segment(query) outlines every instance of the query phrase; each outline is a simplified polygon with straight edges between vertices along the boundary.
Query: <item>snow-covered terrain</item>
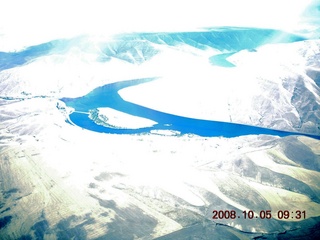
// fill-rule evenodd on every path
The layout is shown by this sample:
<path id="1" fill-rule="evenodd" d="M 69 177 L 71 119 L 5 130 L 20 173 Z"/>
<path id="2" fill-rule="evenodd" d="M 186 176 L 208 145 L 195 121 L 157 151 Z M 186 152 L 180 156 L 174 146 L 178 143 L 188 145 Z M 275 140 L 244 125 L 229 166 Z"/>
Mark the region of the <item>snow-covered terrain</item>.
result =
<path id="1" fill-rule="evenodd" d="M 235 29 L 231 30 L 218 29 L 208 32 L 165 34 L 133 34 L 119 37 L 109 42 L 98 42 L 89 37 L 84 37 L 50 43 L 43 55 L 43 45 L 31 47 L 27 52 L 35 49 L 40 56 L 32 56 L 32 61 L 28 55 L 22 57 L 27 63 L 17 67 L 3 66 L 0 76 L 1 80 L 0 85 L 2 97 L 48 96 L 53 97 L 76 97 L 84 95 L 94 88 L 111 82 L 144 77 L 160 77 L 160 80 L 121 90 L 120 94 L 125 100 L 165 112 L 188 117 L 246 124 L 276 129 L 309 133 L 319 135 L 320 102 L 318 73 L 320 64 L 319 56 L 320 40 L 308 40 L 289 43 L 294 39 L 301 40 L 297 37 L 286 36 L 282 33 L 265 30 Z M 226 59 L 235 66 L 227 67 L 212 64 L 209 60 L 211 56 L 220 54 L 222 52 L 235 52 Z M 272 37 L 271 42 L 290 42 L 288 43 L 273 43 L 259 46 Z"/>
<path id="2" fill-rule="evenodd" d="M 90 118 L 96 123 L 100 125 L 103 125 L 115 128 L 125 128 L 133 129 L 147 127 L 157 124 L 154 121 L 147 119 L 120 112 L 111 108 L 100 108 L 96 110 L 91 112 L 90 113 Z"/>
<path id="3" fill-rule="evenodd" d="M 126 100 L 155 109 L 189 117 L 242 123 L 278 129 L 289 130 L 319 134 L 320 101 L 319 86 L 316 74 L 320 69 L 320 59 L 319 55 L 320 41 L 306 41 L 288 44 L 274 44 L 261 47 L 255 51 L 244 50 L 229 57 L 228 60 L 236 66 L 232 68 L 222 68 L 218 66 L 211 66 L 205 57 L 201 57 L 185 53 L 170 58 L 173 64 L 167 63 L 167 70 L 161 80 L 121 90 L 120 94 Z M 168 70 L 174 64 L 184 68 L 177 72 Z M 165 69 L 166 60 L 155 63 Z M 310 71 L 315 71 L 313 77 Z"/>
<path id="4" fill-rule="evenodd" d="M 124 0 L 111 2 L 106 9 L 102 0 L 89 5 L 86 1 L 68 2 L 60 9 L 59 1 L 49 9 L 41 1 L 31 0 L 37 7 L 37 15 L 25 10 L 31 6 L 24 2 L 16 9 L 17 1 L 9 1 L 0 8 L 0 239 L 285 239 L 315 239 L 319 237 L 320 207 L 320 76 L 319 4 L 315 1 L 262 1 L 258 3 L 252 0 L 237 1 L 227 0 L 218 7 L 209 9 L 208 0 L 164 2 L 151 4 L 144 0 L 138 0 L 136 4 Z M 174 129 L 176 122 L 160 125 L 152 115 L 158 113 L 162 116 L 181 116 L 187 119 L 221 121 L 236 127 L 253 126 L 290 132 L 290 137 L 255 133 L 243 133 L 210 137 L 197 135 L 188 127 L 179 126 L 184 132 Z M 72 122 L 72 113 L 77 113 L 88 118 L 82 125 Z M 115 134 L 92 131 L 92 125 L 113 129 Z M 137 108 L 128 110 L 123 107 L 123 103 Z M 23 20 L 13 21 L 17 14 Z M 70 19 L 70 7 L 75 11 Z M 195 123 L 194 129 L 204 127 Z M 138 79 L 140 84 L 130 84 Z M 227 216 L 232 210 L 236 214 Z"/>

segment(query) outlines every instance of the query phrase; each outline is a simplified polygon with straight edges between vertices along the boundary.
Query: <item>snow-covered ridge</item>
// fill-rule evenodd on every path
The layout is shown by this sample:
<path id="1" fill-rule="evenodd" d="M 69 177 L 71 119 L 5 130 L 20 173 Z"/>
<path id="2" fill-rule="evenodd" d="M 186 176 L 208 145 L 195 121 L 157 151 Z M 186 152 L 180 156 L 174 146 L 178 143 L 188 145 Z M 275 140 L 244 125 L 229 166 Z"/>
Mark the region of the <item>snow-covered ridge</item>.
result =
<path id="1" fill-rule="evenodd" d="M 48 96 L 55 97 L 78 97 L 86 94 L 96 87 L 109 83 L 128 79 L 160 76 L 161 80 L 122 90 L 121 94 L 124 99 L 150 108 L 182 116 L 247 124 L 284 130 L 319 134 L 319 90 L 318 77 L 319 55 L 319 40 L 305 40 L 301 37 L 276 30 L 239 28 L 218 28 L 200 32 L 156 33 L 140 33 L 116 36 L 111 39 L 100 39 L 84 36 L 79 38 L 59 40 L 31 47 L 16 53 L 1 53 L 0 87 L 2 97 Z M 226 68 L 210 61 L 212 56 L 227 53 L 226 61 L 234 67 Z"/>

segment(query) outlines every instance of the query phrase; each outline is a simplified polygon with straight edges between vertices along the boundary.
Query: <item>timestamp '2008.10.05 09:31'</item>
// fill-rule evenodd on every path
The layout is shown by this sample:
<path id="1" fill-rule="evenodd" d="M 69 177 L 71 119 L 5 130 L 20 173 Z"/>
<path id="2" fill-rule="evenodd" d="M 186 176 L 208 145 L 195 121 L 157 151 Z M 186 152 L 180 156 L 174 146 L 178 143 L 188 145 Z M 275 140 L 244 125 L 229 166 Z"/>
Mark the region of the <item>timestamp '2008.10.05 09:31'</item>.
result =
<path id="1" fill-rule="evenodd" d="M 255 213 L 255 212 L 251 210 L 247 211 L 243 211 L 239 214 L 234 210 L 213 210 L 213 214 L 212 219 L 241 219 L 239 218 L 246 219 L 269 219 L 273 218 L 273 216 L 280 220 L 295 219 L 297 220 L 302 219 L 300 220 L 306 219 L 306 211 L 297 210 L 293 211 L 285 210 L 279 210 L 272 214 L 271 210 L 262 210 L 258 212 Z"/>

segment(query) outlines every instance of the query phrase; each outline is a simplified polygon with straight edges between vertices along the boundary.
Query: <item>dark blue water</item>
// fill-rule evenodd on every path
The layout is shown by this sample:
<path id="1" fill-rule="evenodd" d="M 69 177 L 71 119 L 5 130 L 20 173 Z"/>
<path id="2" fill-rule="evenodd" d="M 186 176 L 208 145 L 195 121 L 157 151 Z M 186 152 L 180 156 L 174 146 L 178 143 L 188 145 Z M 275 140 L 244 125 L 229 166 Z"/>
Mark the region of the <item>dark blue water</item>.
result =
<path id="1" fill-rule="evenodd" d="M 296 133 L 270 129 L 240 124 L 216 121 L 189 118 L 166 113 L 158 111 L 148 108 L 123 100 L 118 93 L 120 89 L 154 80 L 155 79 L 150 78 L 146 79 L 141 79 L 131 80 L 108 84 L 95 89 L 83 97 L 75 98 L 62 98 L 61 100 L 66 103 L 66 105 L 75 109 L 74 113 L 70 114 L 70 119 L 73 124 L 92 131 L 107 133 L 122 134 L 128 134 L 147 133 L 153 130 L 169 130 L 178 131 L 182 134 L 195 134 L 201 136 L 211 137 L 213 136 L 234 137 L 253 134 L 263 134 L 280 136 L 282 137 L 292 135 L 304 135 L 319 139 L 320 139 L 320 136 L 314 136 L 306 134 Z M 83 113 L 99 107 L 108 107 L 132 115 L 149 119 L 159 123 L 151 127 L 136 129 L 116 129 L 98 125 L 88 117 L 90 115 Z"/>

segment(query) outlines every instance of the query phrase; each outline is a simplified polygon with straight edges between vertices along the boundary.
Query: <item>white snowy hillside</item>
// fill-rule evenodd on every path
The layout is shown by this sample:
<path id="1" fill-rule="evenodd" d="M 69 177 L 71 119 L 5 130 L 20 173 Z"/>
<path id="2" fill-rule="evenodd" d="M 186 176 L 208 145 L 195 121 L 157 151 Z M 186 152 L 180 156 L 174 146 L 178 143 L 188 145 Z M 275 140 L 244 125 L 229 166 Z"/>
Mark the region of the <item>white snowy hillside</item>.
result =
<path id="1" fill-rule="evenodd" d="M 217 1 L 201 0 L 169 1 L 128 0 L 106 1 L 101 0 L 39 1 L 4 0 L 0 4 L 0 240 L 85 239 L 101 240 L 156 239 L 160 240 L 215 239 L 320 239 L 320 2 L 316 0 L 293 1 L 289 0 L 231 0 Z"/>
<path id="2" fill-rule="evenodd" d="M 280 33 L 245 29 L 235 29 L 231 31 L 215 29 L 210 31 L 189 33 L 165 34 L 133 34 L 99 42 L 95 39 L 88 37 L 53 42 L 38 46 L 31 47 L 19 53 L 15 53 L 24 64 L 14 67 L 8 63 L 16 58 L 8 53 L 2 53 L 3 58 L 9 60 L 2 62 L 0 78 L 1 97 L 45 96 L 58 98 L 65 97 L 80 97 L 97 87 L 111 82 L 148 77 L 160 77 L 152 82 L 119 90 L 124 100 L 164 112 L 187 117 L 245 124 L 281 130 L 294 131 L 320 135 L 320 105 L 319 83 L 320 59 L 319 54 L 320 40 L 307 40 L 292 42 L 284 37 L 272 41 L 286 41 L 290 43 L 272 43 L 258 46 L 269 37 L 277 38 Z M 228 40 L 229 44 L 223 43 Z"/>
<path id="3" fill-rule="evenodd" d="M 160 80 L 145 84 L 121 90 L 120 94 L 126 100 L 158 110 L 189 117 L 247 124 L 291 131 L 298 131 L 320 135 L 320 85 L 319 81 L 320 71 L 320 40 L 315 41 L 305 41 L 287 44 L 269 44 L 253 50 L 244 50 L 234 54 L 226 59 L 235 66 L 228 68 L 212 65 L 208 60 L 212 49 L 196 52 L 186 52 L 182 45 L 174 51 L 178 54 L 161 53 L 148 63 L 148 68 L 161 68 L 163 75 Z"/>

